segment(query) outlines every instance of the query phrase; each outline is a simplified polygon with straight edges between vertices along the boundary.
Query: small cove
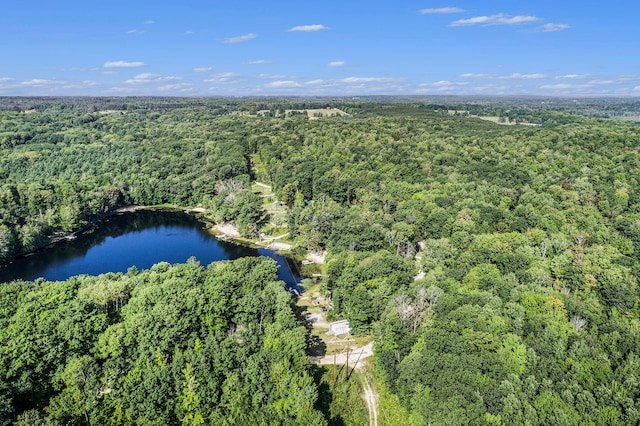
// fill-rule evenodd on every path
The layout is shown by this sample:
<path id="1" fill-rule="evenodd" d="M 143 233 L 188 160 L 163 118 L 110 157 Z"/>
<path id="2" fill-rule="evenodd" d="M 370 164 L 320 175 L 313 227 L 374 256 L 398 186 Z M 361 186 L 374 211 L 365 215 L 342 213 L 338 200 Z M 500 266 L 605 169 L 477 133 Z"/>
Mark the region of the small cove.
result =
<path id="1" fill-rule="evenodd" d="M 19 279 L 30 280 L 41 278 L 51 281 L 65 280 L 71 276 L 83 274 L 97 275 L 109 272 L 126 272 L 132 265 L 139 269 L 147 269 L 158 262 L 183 263 L 193 255 L 203 266 L 215 261 L 231 260 L 247 256 L 266 256 L 274 259 L 279 265 L 279 279 L 285 282 L 287 289 L 296 288 L 301 279 L 298 266 L 294 261 L 271 250 L 260 248 L 252 248 L 217 239 L 206 230 L 206 225 L 195 217 L 181 212 L 155 211 L 138 211 L 134 213 L 123 213 L 111 216 L 100 222 L 92 229 L 78 235 L 76 239 L 57 243 L 27 256 L 20 257 L 8 264 L 0 267 L 0 283 Z"/>

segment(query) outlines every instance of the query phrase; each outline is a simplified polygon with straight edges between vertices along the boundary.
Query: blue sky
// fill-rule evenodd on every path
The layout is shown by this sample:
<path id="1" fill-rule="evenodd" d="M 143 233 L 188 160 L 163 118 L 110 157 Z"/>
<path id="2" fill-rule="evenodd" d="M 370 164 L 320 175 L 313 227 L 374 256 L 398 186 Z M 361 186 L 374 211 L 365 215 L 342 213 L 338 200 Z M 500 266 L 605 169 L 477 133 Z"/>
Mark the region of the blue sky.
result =
<path id="1" fill-rule="evenodd" d="M 221 96 L 262 95 L 452 95 L 640 95 L 640 2 L 614 0 L 607 2 L 565 0 L 516 2 L 510 1 L 393 1 L 325 0 L 321 1 L 185 0 L 180 1 L 112 0 L 105 2 L 4 0 L 0 9 L 0 95 L 136 95 Z"/>

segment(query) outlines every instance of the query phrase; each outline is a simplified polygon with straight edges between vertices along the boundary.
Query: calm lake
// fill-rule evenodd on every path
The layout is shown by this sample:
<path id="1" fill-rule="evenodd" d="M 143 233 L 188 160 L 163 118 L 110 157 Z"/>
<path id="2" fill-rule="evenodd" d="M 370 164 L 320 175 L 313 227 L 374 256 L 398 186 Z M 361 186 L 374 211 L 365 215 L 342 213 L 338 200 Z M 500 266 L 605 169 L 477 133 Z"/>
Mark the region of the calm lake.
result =
<path id="1" fill-rule="evenodd" d="M 108 272 L 126 272 L 132 265 L 140 269 L 147 269 L 158 262 L 185 263 L 190 256 L 195 256 L 202 265 L 207 265 L 214 261 L 231 260 L 247 256 L 267 256 L 276 260 L 279 265 L 279 279 L 285 282 L 288 289 L 297 288 L 301 278 L 298 265 L 293 261 L 270 250 L 250 248 L 219 240 L 206 231 L 206 225 L 190 215 L 180 212 L 140 211 L 133 213 L 125 213 L 112 216 L 99 223 L 94 229 L 80 235 L 74 241 L 63 241 L 25 257 L 19 258 L 11 263 L 0 268 L 0 283 L 19 279 L 34 280 L 40 277 L 50 281 L 64 280 L 72 276 L 82 274 L 97 275 Z"/>

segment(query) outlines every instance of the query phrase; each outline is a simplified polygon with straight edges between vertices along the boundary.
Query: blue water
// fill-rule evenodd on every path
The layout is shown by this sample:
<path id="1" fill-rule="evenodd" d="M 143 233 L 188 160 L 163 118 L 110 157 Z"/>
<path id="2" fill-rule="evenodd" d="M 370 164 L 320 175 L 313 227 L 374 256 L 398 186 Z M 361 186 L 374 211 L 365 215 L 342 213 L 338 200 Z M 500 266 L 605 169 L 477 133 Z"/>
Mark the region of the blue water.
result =
<path id="1" fill-rule="evenodd" d="M 102 222 L 91 231 L 81 234 L 75 240 L 61 242 L 30 255 L 16 259 L 12 263 L 0 267 L 0 283 L 19 279 L 34 280 L 41 277 L 50 281 L 65 280 L 71 276 L 83 274 L 96 275 L 108 272 L 126 272 L 132 265 L 139 269 L 147 269 L 158 262 L 185 263 L 192 255 L 203 265 L 222 260 L 231 260 L 247 256 L 267 256 L 275 260 L 279 266 L 279 279 L 285 282 L 287 288 L 301 290 L 298 285 L 301 280 L 297 263 L 270 250 L 250 248 L 218 240 L 206 231 L 206 225 L 192 216 L 179 212 L 163 212 L 142 211 L 113 216 Z"/>

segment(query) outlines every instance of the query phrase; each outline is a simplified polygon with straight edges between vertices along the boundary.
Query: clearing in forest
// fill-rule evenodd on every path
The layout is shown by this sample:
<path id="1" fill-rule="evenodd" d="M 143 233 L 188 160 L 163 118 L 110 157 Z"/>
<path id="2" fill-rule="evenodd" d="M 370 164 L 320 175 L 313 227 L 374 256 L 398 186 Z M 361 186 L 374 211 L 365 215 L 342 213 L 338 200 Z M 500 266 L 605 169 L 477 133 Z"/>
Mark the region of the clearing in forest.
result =
<path id="1" fill-rule="evenodd" d="M 348 364 L 350 368 L 360 368 L 363 360 L 373 355 L 373 343 L 369 336 L 343 336 L 335 337 L 329 334 L 330 324 L 326 317 L 326 312 L 331 306 L 330 299 L 321 294 L 320 288 L 322 284 L 316 283 L 307 287 L 298 300 L 297 305 L 304 309 L 304 316 L 311 327 L 312 349 L 310 350 L 311 362 L 320 365 L 329 365 L 335 362 L 338 366 Z"/>

